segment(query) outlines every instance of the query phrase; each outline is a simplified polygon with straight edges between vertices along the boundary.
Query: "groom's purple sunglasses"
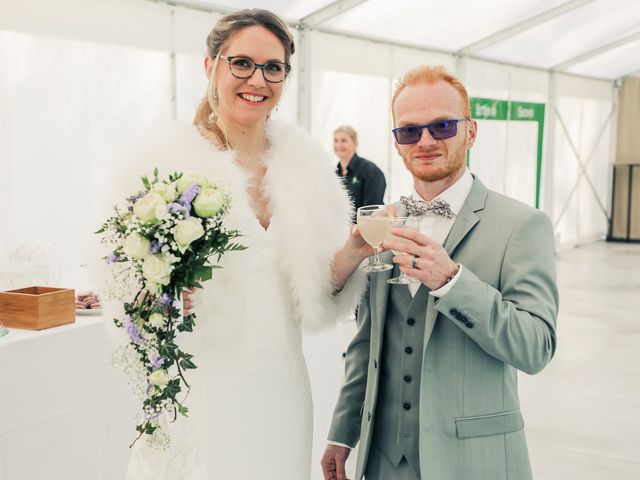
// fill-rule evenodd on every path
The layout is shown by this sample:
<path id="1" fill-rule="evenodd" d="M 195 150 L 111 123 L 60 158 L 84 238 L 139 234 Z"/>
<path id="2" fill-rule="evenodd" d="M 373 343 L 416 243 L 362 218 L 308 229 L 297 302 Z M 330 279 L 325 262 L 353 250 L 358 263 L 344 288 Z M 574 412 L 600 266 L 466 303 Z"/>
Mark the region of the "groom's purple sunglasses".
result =
<path id="1" fill-rule="evenodd" d="M 462 119 L 441 120 L 425 125 L 410 125 L 396 128 L 392 130 L 397 143 L 400 144 L 411 144 L 419 142 L 421 138 L 423 129 L 427 128 L 434 140 L 442 140 L 453 137 L 457 134 L 457 126 L 458 122 L 470 120 L 469 118 L 464 118 Z"/>

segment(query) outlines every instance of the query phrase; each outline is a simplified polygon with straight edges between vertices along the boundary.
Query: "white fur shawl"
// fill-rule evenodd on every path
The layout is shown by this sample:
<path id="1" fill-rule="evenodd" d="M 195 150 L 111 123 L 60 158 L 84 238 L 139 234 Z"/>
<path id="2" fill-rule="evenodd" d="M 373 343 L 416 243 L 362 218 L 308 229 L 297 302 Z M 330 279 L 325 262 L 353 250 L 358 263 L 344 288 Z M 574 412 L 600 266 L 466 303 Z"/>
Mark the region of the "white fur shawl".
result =
<path id="1" fill-rule="evenodd" d="M 269 231 L 275 236 L 282 252 L 280 265 L 290 282 L 291 301 L 306 330 L 315 331 L 328 327 L 353 311 L 365 287 L 367 277 L 358 269 L 339 295 L 333 295 L 331 266 L 334 255 L 347 239 L 351 208 L 348 196 L 335 173 L 332 161 L 318 143 L 299 127 L 270 120 L 267 132 L 271 146 L 266 158 L 267 171 L 264 183 L 264 193 L 268 200 L 272 216 Z M 218 151 L 191 126 L 174 124 L 155 135 L 155 143 L 151 152 L 147 143 L 136 155 L 136 169 L 147 174 L 157 165 L 163 177 L 174 171 L 198 172 L 218 179 L 229 186 L 232 196 L 232 206 L 226 224 L 228 228 L 239 230 L 249 238 L 261 226 L 250 206 L 245 173 L 233 162 L 233 152 Z"/>

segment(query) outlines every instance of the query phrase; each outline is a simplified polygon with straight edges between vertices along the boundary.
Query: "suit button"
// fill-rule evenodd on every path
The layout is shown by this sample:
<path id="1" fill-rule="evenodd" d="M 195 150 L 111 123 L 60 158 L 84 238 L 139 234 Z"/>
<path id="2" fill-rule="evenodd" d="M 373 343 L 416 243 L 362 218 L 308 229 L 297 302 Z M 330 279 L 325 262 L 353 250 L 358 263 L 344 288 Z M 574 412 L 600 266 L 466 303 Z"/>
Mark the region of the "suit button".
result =
<path id="1" fill-rule="evenodd" d="M 346 352 L 343 352 L 342 354 L 342 358 L 346 358 Z"/>
<path id="2" fill-rule="evenodd" d="M 405 351 L 407 354 L 411 354 L 413 351 L 412 347 L 407 347 L 406 346 Z"/>
<path id="3" fill-rule="evenodd" d="M 466 321 L 466 317 L 462 314 L 458 312 L 454 317 L 460 321 Z"/>
<path id="4" fill-rule="evenodd" d="M 404 409 L 408 411 L 409 410 L 411 409 L 411 404 L 409 403 L 404 403 L 403 406 Z"/>
<path id="5" fill-rule="evenodd" d="M 459 313 L 457 309 L 453 308 L 451 309 L 450 310 L 451 315 L 457 318 L 457 317 Z"/>
<path id="6" fill-rule="evenodd" d="M 412 381 L 412 377 L 409 375 L 405 375 L 403 378 L 406 383 L 410 383 Z"/>
<path id="7" fill-rule="evenodd" d="M 474 324 L 470 322 L 468 322 L 465 324 L 467 328 L 473 328 Z"/>
<path id="8" fill-rule="evenodd" d="M 408 319 L 407 320 L 407 324 L 411 326 L 415 325 L 415 320 L 414 318 L 410 318 Z"/>

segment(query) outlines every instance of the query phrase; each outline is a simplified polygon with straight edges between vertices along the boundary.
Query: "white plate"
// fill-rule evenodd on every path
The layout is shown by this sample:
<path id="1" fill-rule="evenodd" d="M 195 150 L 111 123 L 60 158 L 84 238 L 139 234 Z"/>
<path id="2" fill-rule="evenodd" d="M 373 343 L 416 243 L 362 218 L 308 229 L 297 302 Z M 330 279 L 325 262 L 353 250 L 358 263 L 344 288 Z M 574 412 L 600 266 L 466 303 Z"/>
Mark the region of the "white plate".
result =
<path id="1" fill-rule="evenodd" d="M 76 309 L 75 311 L 77 315 L 101 315 L 103 311 L 103 309 Z"/>

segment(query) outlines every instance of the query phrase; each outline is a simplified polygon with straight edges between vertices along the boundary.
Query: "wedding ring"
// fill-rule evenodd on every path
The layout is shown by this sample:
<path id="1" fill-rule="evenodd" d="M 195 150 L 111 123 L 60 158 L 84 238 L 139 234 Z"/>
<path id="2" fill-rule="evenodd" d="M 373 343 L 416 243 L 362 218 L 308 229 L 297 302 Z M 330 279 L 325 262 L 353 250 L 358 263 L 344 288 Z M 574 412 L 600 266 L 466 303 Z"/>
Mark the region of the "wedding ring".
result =
<path id="1" fill-rule="evenodd" d="M 418 257 L 414 255 L 411 266 L 413 269 L 417 269 L 418 268 L 417 263 Z"/>

